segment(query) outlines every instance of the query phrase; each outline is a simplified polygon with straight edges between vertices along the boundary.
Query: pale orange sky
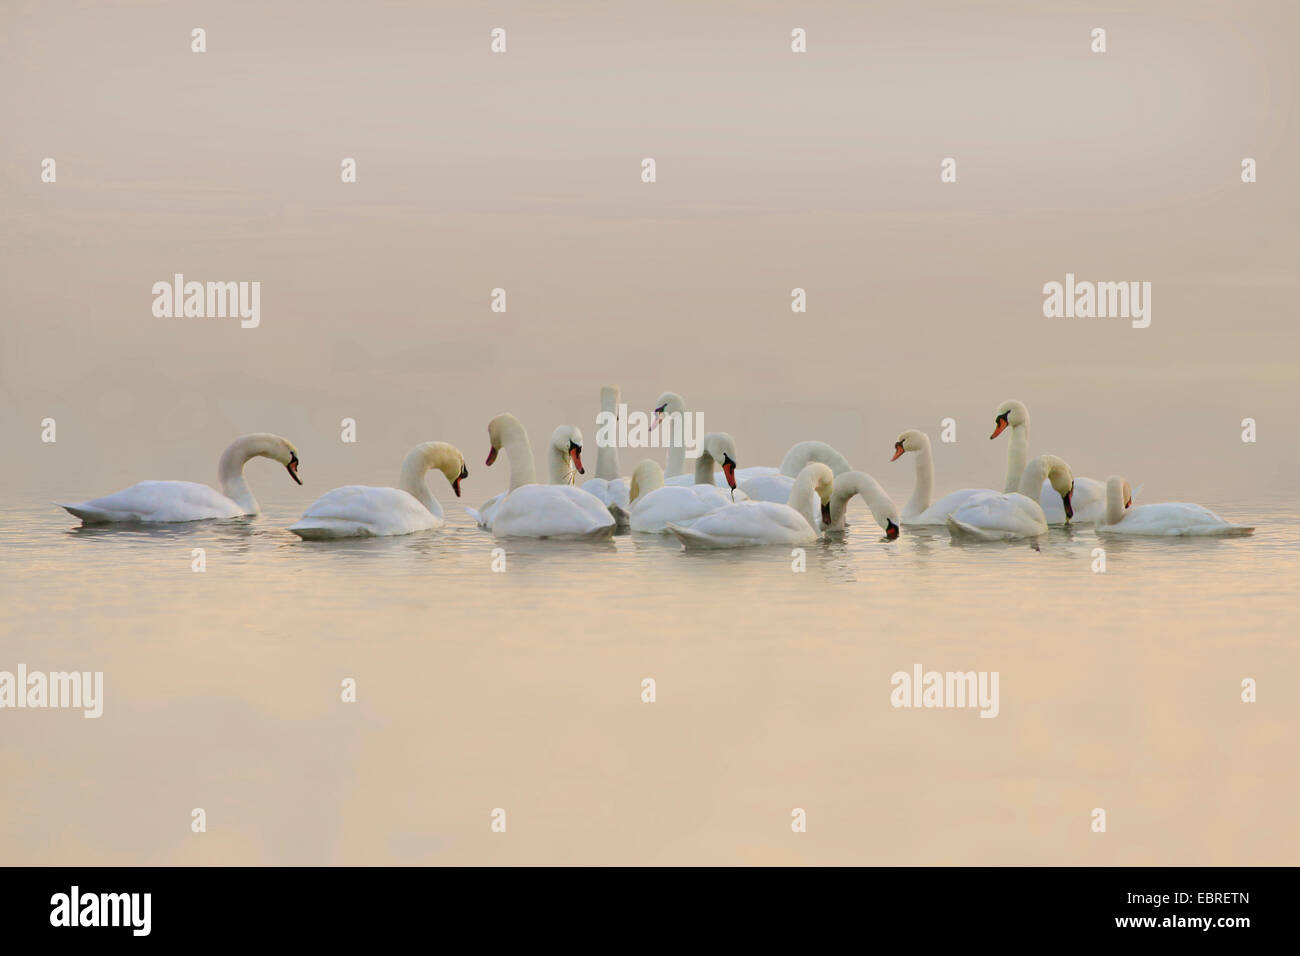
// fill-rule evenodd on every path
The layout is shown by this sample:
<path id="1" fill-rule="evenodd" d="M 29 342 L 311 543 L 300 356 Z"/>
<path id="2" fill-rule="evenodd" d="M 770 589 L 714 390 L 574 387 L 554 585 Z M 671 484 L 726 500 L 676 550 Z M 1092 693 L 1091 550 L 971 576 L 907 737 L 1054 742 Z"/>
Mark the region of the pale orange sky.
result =
<path id="1" fill-rule="evenodd" d="M 912 477 L 887 463 L 896 432 L 956 418 L 959 440 L 939 457 L 939 488 L 999 482 L 1005 448 L 986 439 L 997 403 L 1019 397 L 1033 413 L 1032 449 L 1060 453 L 1083 475 L 1128 474 L 1158 497 L 1231 500 L 1275 492 L 1296 467 L 1294 313 L 1300 196 L 1288 166 L 1297 149 L 1294 3 L 1254 5 L 1247 23 L 1223 3 L 1097 3 L 729 4 L 339 4 L 22 3 L 9 4 L 0 19 L 5 320 L 0 330 L 0 414 L 10 479 L 35 492 L 99 494 L 144 476 L 212 480 L 218 453 L 239 432 L 275 430 L 296 441 L 313 491 L 351 480 L 391 481 L 404 451 L 419 440 L 447 439 L 481 462 L 488 418 L 511 409 L 528 424 L 536 447 L 557 423 L 576 422 L 593 442 L 600 384 L 617 381 L 634 409 L 670 388 L 738 442 L 743 464 L 774 464 L 796 440 L 827 439 L 903 499 Z M 1152 281 L 1153 325 L 1138 332 L 1121 320 L 1044 319 L 1041 287 L 1070 271 L 1082 279 Z M 262 282 L 262 324 L 153 318 L 150 285 L 178 271 L 193 279 Z M 357 418 L 361 443 L 341 445 L 338 422 Z M 39 444 L 41 418 L 59 421 L 58 446 Z M 488 52 L 491 27 L 508 29 L 509 53 Z M 1239 182 L 1241 157 L 1258 159 L 1259 183 Z M 808 290 L 809 314 L 790 314 L 790 289 Z M 359 183 L 339 183 L 342 157 L 358 159 Z M 809 53 L 788 52 L 792 27 L 808 30 Z M 958 183 L 938 182 L 942 157 L 958 159 Z M 208 53 L 189 53 L 191 27 L 207 29 Z M 1108 29 L 1108 53 L 1089 51 L 1091 27 Z M 507 288 L 509 313 L 488 311 L 492 288 Z M 1260 443 L 1244 447 L 1239 422 L 1257 419 Z M 38 181 L 43 157 L 58 160 L 58 184 Z M 657 159 L 658 183 L 639 182 L 642 157 Z M 504 486 L 504 473 L 470 485 L 484 496 Z"/>

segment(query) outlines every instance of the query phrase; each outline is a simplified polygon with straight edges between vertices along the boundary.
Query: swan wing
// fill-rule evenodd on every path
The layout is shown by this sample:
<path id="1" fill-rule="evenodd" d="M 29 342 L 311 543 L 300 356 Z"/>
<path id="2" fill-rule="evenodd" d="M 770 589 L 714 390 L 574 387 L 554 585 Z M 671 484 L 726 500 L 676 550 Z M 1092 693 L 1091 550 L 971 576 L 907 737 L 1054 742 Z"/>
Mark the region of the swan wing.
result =
<path id="1" fill-rule="evenodd" d="M 779 474 L 774 475 L 761 475 L 747 480 L 740 485 L 740 490 L 744 492 L 750 500 L 765 501 L 783 504 L 787 502 L 794 483 L 794 478 Z"/>
<path id="2" fill-rule="evenodd" d="M 1134 506 L 1129 508 L 1120 522 L 1114 525 L 1099 525 L 1097 531 L 1106 533 L 1154 536 L 1231 536 L 1252 534 L 1255 528 L 1230 523 L 1208 509 L 1196 504 L 1173 502 Z"/>
<path id="3" fill-rule="evenodd" d="M 948 516 L 946 523 L 952 535 L 987 540 L 1006 540 L 1040 535 L 1047 531 L 1046 519 L 1039 504 L 1018 493 L 1004 494 L 991 493 L 987 495 L 973 496 Z"/>

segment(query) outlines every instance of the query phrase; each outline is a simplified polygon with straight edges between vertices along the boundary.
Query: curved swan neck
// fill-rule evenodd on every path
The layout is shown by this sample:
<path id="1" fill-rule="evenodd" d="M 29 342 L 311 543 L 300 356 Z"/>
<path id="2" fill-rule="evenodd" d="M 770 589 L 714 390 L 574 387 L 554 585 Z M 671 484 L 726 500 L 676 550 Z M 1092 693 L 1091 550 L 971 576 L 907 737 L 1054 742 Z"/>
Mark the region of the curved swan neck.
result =
<path id="1" fill-rule="evenodd" d="M 887 517 L 894 508 L 892 500 L 877 481 L 871 476 L 861 471 L 852 471 L 836 475 L 830 504 L 831 528 L 843 528 L 848 501 L 855 495 L 860 495 L 867 504 L 876 520 L 883 526 L 882 516 Z"/>
<path id="2" fill-rule="evenodd" d="M 1125 511 L 1124 502 L 1124 479 L 1113 475 L 1107 482 L 1106 519 L 1105 523 L 1111 525 L 1117 524 L 1123 519 Z"/>
<path id="3" fill-rule="evenodd" d="M 814 462 L 820 462 L 831 468 L 833 474 L 837 476 L 852 470 L 851 466 L 841 453 L 825 442 L 817 441 L 804 441 L 796 444 L 789 449 L 784 458 L 780 467 L 780 473 L 788 477 L 796 477 L 805 465 Z"/>
<path id="4" fill-rule="evenodd" d="M 1004 484 L 1004 493 L 1014 493 L 1020 486 L 1020 482 L 1028 461 L 1028 442 L 1029 424 L 1026 414 L 1026 421 L 1022 424 L 1011 426 L 1008 446 L 1006 478 Z"/>
<path id="5" fill-rule="evenodd" d="M 816 476 L 812 470 L 804 470 L 796 478 L 787 500 L 787 505 L 797 511 L 807 521 L 814 531 L 820 532 L 820 501 L 815 488 Z"/>
<path id="6" fill-rule="evenodd" d="M 408 453 L 403 462 L 399 478 L 399 487 L 414 497 L 435 516 L 443 517 L 442 507 L 429 489 L 425 479 L 426 473 L 437 464 L 435 460 L 440 455 L 439 443 L 427 442 L 416 446 Z"/>
<path id="7" fill-rule="evenodd" d="M 1047 478 L 1050 466 L 1047 456 L 1038 456 L 1026 465 L 1016 487 L 1011 489 L 1007 493 L 1016 491 L 1036 502 L 1039 500 L 1043 482 Z"/>
<path id="8" fill-rule="evenodd" d="M 612 443 L 607 445 L 599 441 L 600 430 L 598 430 L 595 477 L 607 480 L 611 480 L 621 477 L 617 445 Z M 602 413 L 617 416 L 620 394 L 616 386 L 607 386 L 602 392 Z"/>
<path id="9" fill-rule="evenodd" d="M 238 504 L 246 514 L 260 514 L 260 507 L 243 477 L 243 467 L 251 458 L 261 456 L 271 457 L 271 446 L 268 440 L 274 436 L 267 435 L 246 435 L 234 441 L 223 453 L 219 462 L 219 480 L 223 494 Z"/>
<path id="10" fill-rule="evenodd" d="M 536 483 L 535 468 L 532 448 L 525 429 L 517 419 L 512 419 L 503 426 L 501 449 L 506 453 L 508 458 L 510 477 L 509 491 L 513 491 L 524 485 Z"/>
<path id="11" fill-rule="evenodd" d="M 923 447 L 916 453 L 915 474 L 916 478 L 914 491 L 906 507 L 907 513 L 917 515 L 926 511 L 932 504 L 934 480 L 934 469 L 931 443 L 927 435 L 923 435 Z"/>

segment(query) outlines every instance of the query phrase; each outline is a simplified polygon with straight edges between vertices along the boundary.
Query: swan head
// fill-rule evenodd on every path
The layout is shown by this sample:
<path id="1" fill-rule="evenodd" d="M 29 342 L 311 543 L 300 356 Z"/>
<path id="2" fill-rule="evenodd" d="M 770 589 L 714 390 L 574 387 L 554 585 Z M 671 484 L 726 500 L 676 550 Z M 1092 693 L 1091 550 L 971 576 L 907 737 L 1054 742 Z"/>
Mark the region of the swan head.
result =
<path id="1" fill-rule="evenodd" d="M 463 455 L 458 448 L 447 443 L 439 442 L 432 442 L 426 459 L 445 476 L 457 497 L 461 496 L 460 482 L 469 476 Z"/>
<path id="2" fill-rule="evenodd" d="M 737 455 L 735 443 L 729 434 L 721 432 L 713 432 L 705 435 L 702 444 L 702 451 L 720 465 L 730 489 L 735 490 L 737 486 L 735 475 Z"/>
<path id="3" fill-rule="evenodd" d="M 832 511 L 831 504 L 834 491 L 835 475 L 828 466 L 819 462 L 813 462 L 803 468 L 796 479 L 796 484 L 802 481 L 809 482 L 820 503 L 821 518 L 824 525 L 829 526 L 832 522 Z"/>
<path id="4" fill-rule="evenodd" d="M 561 425 L 556 428 L 552 435 L 551 442 L 553 447 L 561 457 L 567 457 L 578 474 L 586 474 L 581 458 L 581 453 L 583 445 L 583 433 L 574 425 Z"/>
<path id="5" fill-rule="evenodd" d="M 667 415 L 671 415 L 675 413 L 679 415 L 684 412 L 684 401 L 679 394 L 671 392 L 663 392 L 654 404 L 650 426 L 651 430 L 658 426 Z"/>
<path id="6" fill-rule="evenodd" d="M 929 447 L 930 443 L 928 437 L 924 432 L 914 429 L 910 429 L 901 433 L 895 443 L 893 456 L 890 461 L 896 460 L 906 452 L 919 452 Z"/>
<path id="7" fill-rule="evenodd" d="M 491 419 L 488 425 L 488 431 L 490 442 L 490 450 L 486 460 L 486 465 L 491 466 L 495 461 L 500 450 L 509 439 L 511 435 L 522 431 L 522 426 L 516 417 L 509 413 L 503 413 Z"/>
<path id="8" fill-rule="evenodd" d="M 647 459 L 640 462 L 634 470 L 629 485 L 629 504 L 635 503 L 639 497 L 663 486 L 664 482 L 664 473 L 662 467 L 654 460 Z"/>
<path id="9" fill-rule="evenodd" d="M 1071 469 L 1065 461 L 1053 455 L 1045 455 L 1040 457 L 1047 470 L 1046 476 L 1053 489 L 1061 496 L 1067 521 L 1073 519 L 1072 495 L 1074 488 L 1074 480 Z"/>
<path id="10" fill-rule="evenodd" d="M 296 448 L 293 444 L 283 437 L 269 433 L 255 433 L 242 436 L 233 443 L 222 456 L 222 470 L 225 471 L 225 462 L 232 455 L 242 462 L 252 457 L 267 457 L 285 466 L 291 478 L 299 485 L 304 484 L 298 474 L 299 461 Z"/>
<path id="11" fill-rule="evenodd" d="M 990 437 L 992 439 L 998 437 L 1006 428 L 1024 426 L 1028 424 L 1028 415 L 1026 406 L 1019 401 L 1009 400 L 998 407 L 995 416 L 995 429 Z"/>

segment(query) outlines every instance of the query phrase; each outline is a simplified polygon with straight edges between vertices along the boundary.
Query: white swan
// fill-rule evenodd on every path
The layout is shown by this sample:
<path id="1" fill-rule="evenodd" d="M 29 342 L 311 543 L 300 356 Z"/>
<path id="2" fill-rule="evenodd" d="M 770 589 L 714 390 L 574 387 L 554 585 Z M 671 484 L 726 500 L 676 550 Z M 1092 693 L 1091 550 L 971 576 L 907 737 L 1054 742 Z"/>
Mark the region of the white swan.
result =
<path id="1" fill-rule="evenodd" d="M 716 487 L 731 490 L 730 500 L 744 500 L 744 496 L 735 493 L 738 487 L 737 454 L 734 440 L 726 432 L 709 432 L 702 437 L 700 454 L 695 460 L 693 475 L 687 476 L 683 475 L 665 479 L 665 486 L 715 485 L 715 466 L 721 469 L 721 474 L 716 480 Z"/>
<path id="2" fill-rule="evenodd" d="M 488 427 L 491 447 L 487 460 L 489 466 L 495 461 L 499 451 L 504 449 L 509 460 L 511 489 L 495 508 L 491 529 L 498 537 L 523 537 L 581 539 L 606 537 L 613 532 L 616 522 L 602 501 L 584 490 L 567 484 L 538 485 L 532 482 L 534 476 L 532 452 L 525 429 L 513 415 L 506 413 L 493 418 Z M 570 448 L 570 458 L 578 471 L 582 471 L 579 449 Z"/>
<path id="3" fill-rule="evenodd" d="M 1071 495 L 1073 480 L 1068 464 L 1054 455 L 1039 455 L 1026 466 L 1022 479 L 1020 492 L 1004 493 L 987 492 L 971 496 L 948 516 L 946 523 L 953 538 L 966 537 L 982 540 L 1010 540 L 1042 535 L 1048 531 L 1047 519 L 1036 497 L 1045 479 L 1049 482 L 1055 493 L 1061 496 L 1063 510 L 1067 517 L 1072 514 Z"/>
<path id="4" fill-rule="evenodd" d="M 551 485 L 574 485 L 577 474 L 584 473 L 581 457 L 583 438 L 581 431 L 574 425 L 560 425 L 554 430 L 547 448 L 548 478 Z M 464 508 L 481 529 L 491 530 L 497 509 L 509 491 L 491 497 L 478 509 Z M 520 484 L 535 483 L 535 472 L 533 468 L 531 446 L 529 446 L 527 467 L 521 462 L 511 462 L 512 477 L 517 474 Z M 495 458 L 494 454 L 488 462 L 489 466 Z M 513 483 L 509 490 L 515 490 Z"/>
<path id="5" fill-rule="evenodd" d="M 59 504 L 86 524 L 109 523 L 171 523 L 259 514 L 260 508 L 242 475 L 244 464 L 254 457 L 268 457 L 284 465 L 295 482 L 303 484 L 297 473 L 299 463 L 295 447 L 283 437 L 267 433 L 254 433 L 237 438 L 223 453 L 219 462 L 220 493 L 206 485 L 184 481 L 144 481 L 111 495 L 75 504 Z"/>
<path id="6" fill-rule="evenodd" d="M 741 480 L 741 476 L 750 470 L 742 469 L 736 473 L 740 488 L 749 499 L 783 503 L 787 501 L 795 478 L 806 465 L 815 461 L 828 465 L 836 477 L 851 471 L 851 466 L 841 453 L 825 442 L 817 441 L 803 441 L 788 449 L 777 474 L 763 474 Z"/>
<path id="7" fill-rule="evenodd" d="M 1253 534 L 1254 528 L 1230 523 L 1202 506 L 1188 503 L 1159 503 L 1132 507 L 1130 484 L 1120 476 L 1111 476 L 1107 482 L 1107 509 L 1104 518 L 1097 523 L 1096 529 L 1099 534 L 1154 536 L 1237 536 Z"/>
<path id="8" fill-rule="evenodd" d="M 303 518 L 287 528 L 305 540 L 322 540 L 351 537 L 404 535 L 440 527 L 445 523 L 443 509 L 426 484 L 425 473 L 435 468 L 444 474 L 458 498 L 461 494 L 460 483 L 468 474 L 461 452 L 452 445 L 441 442 L 425 442 L 414 447 L 406 456 L 401 467 L 398 488 L 351 485 L 333 489 L 315 501 L 304 513 Z"/>
<path id="9" fill-rule="evenodd" d="M 668 522 L 682 525 L 687 524 L 709 512 L 732 503 L 728 495 L 711 483 L 686 486 L 665 485 L 663 469 L 655 461 L 648 459 L 639 463 L 633 474 L 629 489 L 631 504 L 629 512 L 630 531 L 644 533 L 669 533 Z"/>
<path id="10" fill-rule="evenodd" d="M 698 518 L 689 527 L 671 523 L 667 526 L 687 549 L 724 549 L 763 545 L 801 545 L 813 543 L 820 537 L 821 522 L 830 520 L 830 501 L 835 479 L 829 467 L 818 462 L 807 465 L 795 481 L 789 501 L 785 504 L 762 501 L 747 501 L 725 505 Z"/>
<path id="11" fill-rule="evenodd" d="M 900 434 L 894 445 L 894 454 L 890 461 L 895 461 L 908 451 L 916 455 L 914 492 L 902 511 L 902 524 L 906 526 L 940 526 L 945 524 L 949 515 L 974 495 L 996 494 L 989 489 L 964 489 L 948 494 L 936 502 L 932 502 L 934 471 L 932 447 L 928 435 L 919 430 L 909 429 Z"/>
<path id="12" fill-rule="evenodd" d="M 1010 428 L 1007 471 L 1003 492 L 1010 493 L 1020 489 L 1020 482 L 1028 457 L 1029 418 L 1026 406 L 1019 401 L 1009 400 L 998 407 L 995 419 L 995 429 L 989 439 L 995 439 L 1005 430 Z M 1084 477 L 1076 477 L 1072 500 L 1074 524 L 1092 523 L 1104 517 L 1106 506 L 1106 484 L 1098 480 Z M 1049 525 L 1064 525 L 1067 520 L 1060 498 L 1045 481 L 1037 497 Z"/>
<path id="13" fill-rule="evenodd" d="M 875 520 L 885 533 L 886 538 L 892 540 L 898 537 L 900 529 L 900 516 L 894 502 L 873 477 L 861 471 L 848 471 L 835 475 L 829 507 L 829 518 L 825 530 L 829 532 L 837 532 L 845 530 L 845 517 L 848 501 L 855 495 L 860 495 L 867 504 Z"/>
<path id="14" fill-rule="evenodd" d="M 663 392 L 653 407 L 650 429 L 655 430 L 667 417 L 672 425 L 671 437 L 665 469 L 665 484 L 669 486 L 688 486 L 698 483 L 699 465 L 697 458 L 695 475 L 685 473 L 686 456 L 684 426 L 687 414 L 681 396 L 673 392 Z M 738 469 L 733 466 L 731 471 L 724 470 L 722 475 L 714 476 L 711 470 L 708 482 L 715 483 L 720 487 L 726 486 L 734 490 L 738 487 L 739 482 L 762 476 L 778 474 L 778 469 L 765 466 L 754 466 Z"/>
<path id="15" fill-rule="evenodd" d="M 582 488 L 597 497 L 605 503 L 619 526 L 626 526 L 629 520 L 628 513 L 630 505 L 628 480 L 620 475 L 619 459 L 616 440 L 602 440 L 599 428 L 597 435 L 597 454 L 595 476 L 584 481 Z M 609 416 L 608 421 L 617 422 L 621 400 L 621 391 L 617 385 L 607 385 L 601 388 L 602 417 Z"/>

